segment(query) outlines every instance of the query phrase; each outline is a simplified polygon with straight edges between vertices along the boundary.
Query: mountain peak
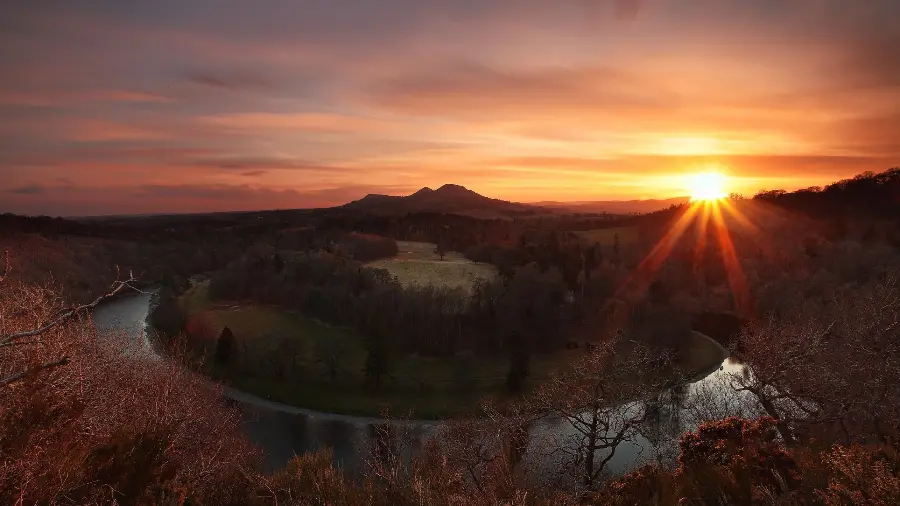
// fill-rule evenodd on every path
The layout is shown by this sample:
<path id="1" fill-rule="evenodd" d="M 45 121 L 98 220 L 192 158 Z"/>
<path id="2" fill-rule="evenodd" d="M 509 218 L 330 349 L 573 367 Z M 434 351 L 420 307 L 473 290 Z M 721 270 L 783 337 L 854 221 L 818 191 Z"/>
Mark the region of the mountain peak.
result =
<path id="1" fill-rule="evenodd" d="M 369 195 L 359 200 L 352 202 L 343 207 L 369 210 L 371 212 L 380 212 L 386 214 L 399 214 L 415 212 L 437 212 L 462 214 L 477 213 L 490 216 L 505 215 L 533 210 L 528 206 L 489 198 L 481 195 L 463 186 L 455 184 L 444 184 L 435 190 L 425 187 L 408 196 L 397 196 Z"/>
<path id="2" fill-rule="evenodd" d="M 444 184 L 434 192 L 444 194 L 465 194 L 476 193 L 463 186 L 454 184 Z"/>
<path id="3" fill-rule="evenodd" d="M 411 195 L 409 196 L 422 196 L 430 194 L 434 192 L 430 187 L 424 187 L 422 188 Z"/>

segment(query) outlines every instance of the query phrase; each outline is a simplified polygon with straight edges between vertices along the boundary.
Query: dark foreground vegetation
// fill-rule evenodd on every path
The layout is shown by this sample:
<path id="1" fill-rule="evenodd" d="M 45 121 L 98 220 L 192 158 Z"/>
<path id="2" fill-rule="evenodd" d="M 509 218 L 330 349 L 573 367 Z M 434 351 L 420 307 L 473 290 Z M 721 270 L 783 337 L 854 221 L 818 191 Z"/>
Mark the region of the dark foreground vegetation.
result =
<path id="1" fill-rule="evenodd" d="M 418 452 L 408 455 L 409 435 L 394 426 L 379 426 L 366 453 L 368 465 L 363 476 L 350 478 L 334 467 L 328 452 L 300 455 L 278 473 L 261 472 L 259 454 L 242 433 L 240 417 L 207 382 L 180 364 L 193 359 L 193 352 L 171 352 L 171 360 L 147 360 L 122 354 L 114 336 L 100 335 L 90 322 L 91 302 L 129 290 L 136 283 L 120 270 L 119 280 L 80 306 L 26 277 L 28 261 L 16 244 L 0 275 L 0 501 L 5 504 L 346 504 L 350 505 L 565 504 L 867 504 L 888 505 L 900 503 L 900 254 L 897 234 L 900 170 L 862 176 L 826 189 L 792 193 L 766 192 L 756 198 L 667 210 L 633 223 L 640 231 L 632 241 L 586 244 L 544 223 L 504 239 L 502 229 L 518 225 L 481 224 L 500 233 L 478 244 L 506 253 L 489 256 L 490 263 L 517 257 L 495 288 L 515 295 L 515 310 L 498 305 L 504 296 L 457 299 L 465 309 L 427 311 L 415 326 L 394 311 L 421 311 L 441 300 L 396 287 L 382 273 L 370 271 L 336 247 L 340 239 L 287 247 L 278 241 L 315 241 L 350 229 L 315 229 L 314 233 L 265 227 L 229 242 L 200 234 L 151 229 L 160 252 L 177 244 L 215 244 L 222 255 L 187 266 L 179 261 L 150 278 L 176 293 L 185 287 L 187 275 L 211 271 L 210 294 L 291 308 L 362 332 L 370 344 L 386 338 L 389 350 L 439 356 L 465 349 L 505 356 L 511 378 L 527 369 L 527 354 L 566 347 L 576 329 L 591 329 L 592 344 L 530 391 L 499 405 L 486 401 L 479 417 L 445 421 Z M 727 395 L 692 395 L 686 405 L 666 373 L 678 355 L 651 339 L 678 317 L 693 322 L 731 347 L 747 368 L 724 377 Z M 622 476 L 612 476 L 607 467 L 610 451 L 642 433 L 652 445 L 650 464 Z M 68 241 L 110 252 L 138 236 L 106 237 L 92 229 L 27 235 L 25 240 Z M 674 403 L 700 423 L 680 436 L 674 450 L 651 436 Z M 549 417 L 562 421 L 573 436 L 553 441 L 533 441 L 527 428 Z M 536 448 L 567 457 L 545 473 L 527 454 Z M 450 244 L 449 218 L 438 218 L 432 242 Z M 546 277 L 555 280 L 517 293 L 514 283 Z M 609 283 L 605 295 L 590 299 L 591 283 Z M 575 276 L 564 273 L 569 256 L 582 264 Z M 561 292 L 560 300 L 545 299 L 544 284 Z M 229 362 L 228 345 L 210 359 Z M 238 342 L 223 331 L 217 344 Z M 135 258 L 135 264 L 160 262 L 155 258 Z M 584 267 L 596 246 L 593 269 Z M 282 251 L 307 251 L 289 259 Z M 254 249 L 262 241 L 275 251 Z M 570 325 L 566 335 L 550 329 Z M 386 331 L 407 324 L 403 333 Z M 71 291 L 68 279 L 55 279 Z"/>

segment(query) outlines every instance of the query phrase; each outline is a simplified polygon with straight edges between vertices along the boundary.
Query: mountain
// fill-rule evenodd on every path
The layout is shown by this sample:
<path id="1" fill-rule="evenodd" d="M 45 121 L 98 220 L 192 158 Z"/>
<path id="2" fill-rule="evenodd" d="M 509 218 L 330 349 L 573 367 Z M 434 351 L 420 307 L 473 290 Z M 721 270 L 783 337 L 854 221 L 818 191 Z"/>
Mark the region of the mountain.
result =
<path id="1" fill-rule="evenodd" d="M 446 184 L 435 190 L 425 187 L 408 196 L 394 196 L 379 194 L 369 194 L 363 198 L 338 207 L 337 209 L 383 215 L 404 214 L 418 212 L 433 212 L 459 214 L 482 218 L 510 217 L 523 214 L 592 213 L 627 214 L 652 212 L 689 201 L 689 197 L 680 197 L 668 199 L 633 200 L 623 201 L 593 201 L 565 202 L 547 201 L 529 204 L 517 203 L 486 197 L 463 186 L 452 184 Z"/>
<path id="2" fill-rule="evenodd" d="M 680 205 L 690 201 L 690 197 L 677 197 L 668 199 L 627 200 L 623 201 L 594 201 L 564 202 L 546 201 L 531 204 L 556 212 L 577 213 L 642 214 L 656 211 L 667 208 L 673 205 Z"/>
<path id="3" fill-rule="evenodd" d="M 378 214 L 403 214 L 417 212 L 432 212 L 460 214 L 485 218 L 511 216 L 519 214 L 531 214 L 545 211 L 539 207 L 496 199 L 488 198 L 462 186 L 453 184 L 446 184 L 435 190 L 425 187 L 408 196 L 395 196 L 372 194 L 338 207 L 340 209 Z"/>

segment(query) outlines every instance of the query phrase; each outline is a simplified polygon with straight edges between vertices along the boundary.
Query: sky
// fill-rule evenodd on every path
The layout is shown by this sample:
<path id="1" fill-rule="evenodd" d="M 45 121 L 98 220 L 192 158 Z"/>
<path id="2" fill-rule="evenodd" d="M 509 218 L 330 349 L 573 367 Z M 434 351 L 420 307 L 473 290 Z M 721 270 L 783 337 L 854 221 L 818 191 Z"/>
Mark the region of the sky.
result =
<path id="1" fill-rule="evenodd" d="M 0 2 L 0 212 L 67 216 L 315 207 L 339 204 L 373 193 L 408 194 L 424 186 L 457 183 L 491 197 L 523 202 L 666 198 L 688 194 L 686 174 L 717 169 L 729 175 L 727 190 L 751 195 L 761 189 L 792 189 L 824 184 L 868 170 L 880 171 L 900 164 L 900 2 L 893 0 L 122 0 L 31 0 Z"/>

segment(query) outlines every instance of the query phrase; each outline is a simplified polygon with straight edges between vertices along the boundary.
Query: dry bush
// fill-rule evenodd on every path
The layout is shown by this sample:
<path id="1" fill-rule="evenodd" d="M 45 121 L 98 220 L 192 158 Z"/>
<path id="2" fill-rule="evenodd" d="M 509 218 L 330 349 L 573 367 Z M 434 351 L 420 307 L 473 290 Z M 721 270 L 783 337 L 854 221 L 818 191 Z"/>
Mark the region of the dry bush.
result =
<path id="1" fill-rule="evenodd" d="M 376 499 L 371 487 L 350 481 L 341 470 L 334 468 L 331 451 L 327 449 L 294 457 L 284 468 L 268 478 L 264 479 L 259 491 L 259 503 L 293 506 L 360 506 L 373 504 Z"/>
<path id="2" fill-rule="evenodd" d="M 0 378 L 4 378 L 0 393 L 0 504 L 181 504 L 188 498 L 196 504 L 241 504 L 256 464 L 257 453 L 241 433 L 239 413 L 224 406 L 218 392 L 202 379 L 185 370 L 176 362 L 124 356 L 121 336 L 97 333 L 86 309 L 66 309 L 54 290 L 7 280 L 0 285 L 0 344 Z M 22 331 L 44 328 L 37 336 L 21 337 Z"/>
<path id="3" fill-rule="evenodd" d="M 831 480 L 826 490 L 820 491 L 819 495 L 828 506 L 836 506 L 850 504 L 869 504 L 875 506 L 884 506 L 900 504 L 900 457 L 896 450 L 886 448 L 880 451 L 855 445 L 848 447 L 836 447 L 824 457 L 831 472 Z"/>

